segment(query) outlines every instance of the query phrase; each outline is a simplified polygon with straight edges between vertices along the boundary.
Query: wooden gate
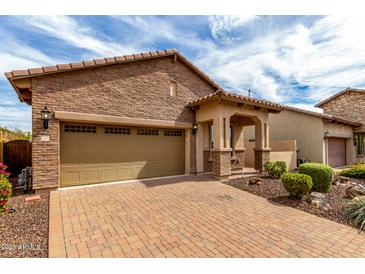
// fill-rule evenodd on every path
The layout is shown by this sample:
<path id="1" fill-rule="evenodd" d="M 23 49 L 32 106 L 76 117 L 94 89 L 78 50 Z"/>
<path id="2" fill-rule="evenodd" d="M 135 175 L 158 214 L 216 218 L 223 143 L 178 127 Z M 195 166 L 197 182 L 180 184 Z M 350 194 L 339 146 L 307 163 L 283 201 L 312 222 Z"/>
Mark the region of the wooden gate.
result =
<path id="1" fill-rule="evenodd" d="M 7 171 L 11 173 L 11 177 L 16 177 L 20 174 L 22 169 L 26 167 L 32 167 L 32 150 L 31 143 L 27 140 L 13 140 L 3 144 L 3 152 L 4 164 L 8 166 Z"/>

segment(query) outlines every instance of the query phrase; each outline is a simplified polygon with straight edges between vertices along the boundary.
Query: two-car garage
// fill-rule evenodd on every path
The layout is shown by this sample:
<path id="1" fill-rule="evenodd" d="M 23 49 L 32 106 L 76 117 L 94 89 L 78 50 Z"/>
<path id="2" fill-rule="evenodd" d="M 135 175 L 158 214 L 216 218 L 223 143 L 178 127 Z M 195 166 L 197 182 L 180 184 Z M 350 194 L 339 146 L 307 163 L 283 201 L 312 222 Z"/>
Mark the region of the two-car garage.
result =
<path id="1" fill-rule="evenodd" d="M 60 177 L 61 186 L 68 186 L 125 180 L 185 174 L 185 135 L 183 129 L 156 128 L 125 126 L 99 125 L 66 123 L 61 123 L 60 144 Z"/>

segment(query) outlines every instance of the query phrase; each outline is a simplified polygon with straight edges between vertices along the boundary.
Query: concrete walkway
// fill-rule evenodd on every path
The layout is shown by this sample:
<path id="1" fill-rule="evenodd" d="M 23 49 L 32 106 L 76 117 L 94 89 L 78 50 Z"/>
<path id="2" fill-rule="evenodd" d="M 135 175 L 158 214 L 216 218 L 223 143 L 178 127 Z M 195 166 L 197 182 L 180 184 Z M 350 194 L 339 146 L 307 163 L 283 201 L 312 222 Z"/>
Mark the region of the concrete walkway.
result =
<path id="1" fill-rule="evenodd" d="M 201 176 L 186 176 L 179 178 L 120 184 L 103 185 L 55 191 L 51 193 L 50 207 L 50 232 L 49 257 L 365 257 L 365 234 L 358 234 L 357 230 L 292 208 L 274 204 L 262 198 Z"/>

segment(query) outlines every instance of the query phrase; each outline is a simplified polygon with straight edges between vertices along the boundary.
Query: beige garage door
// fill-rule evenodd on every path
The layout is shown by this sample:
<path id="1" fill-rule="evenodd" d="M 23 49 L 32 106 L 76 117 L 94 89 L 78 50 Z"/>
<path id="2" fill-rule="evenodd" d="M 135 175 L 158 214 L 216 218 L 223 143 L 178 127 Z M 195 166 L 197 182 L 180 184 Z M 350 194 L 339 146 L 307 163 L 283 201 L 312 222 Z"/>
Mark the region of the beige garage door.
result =
<path id="1" fill-rule="evenodd" d="M 329 138 L 328 141 L 328 157 L 329 165 L 333 167 L 345 166 L 346 164 L 346 139 L 342 138 Z"/>
<path id="2" fill-rule="evenodd" d="M 61 152 L 61 186 L 66 186 L 88 184 L 124 180 L 183 174 L 185 173 L 185 166 L 184 130 L 128 127 L 84 125 L 78 124 L 61 124 L 61 142 L 60 146 Z"/>

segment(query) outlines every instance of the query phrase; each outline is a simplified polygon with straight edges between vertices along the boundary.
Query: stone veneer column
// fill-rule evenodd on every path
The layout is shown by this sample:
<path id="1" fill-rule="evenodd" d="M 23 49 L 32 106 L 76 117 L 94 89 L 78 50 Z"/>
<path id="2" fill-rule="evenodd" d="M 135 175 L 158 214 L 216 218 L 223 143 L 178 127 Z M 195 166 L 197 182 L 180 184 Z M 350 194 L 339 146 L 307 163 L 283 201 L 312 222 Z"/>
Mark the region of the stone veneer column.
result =
<path id="1" fill-rule="evenodd" d="M 263 169 L 264 164 L 269 161 L 270 161 L 270 153 L 271 149 L 270 148 L 266 148 L 258 149 L 255 148 L 254 150 L 255 164 L 255 169 L 258 170 L 262 171 Z"/>
<path id="2" fill-rule="evenodd" d="M 213 162 L 213 173 L 215 178 L 218 179 L 224 179 L 229 178 L 227 177 L 231 175 L 231 153 L 232 149 L 228 148 L 223 148 L 219 149 L 214 149 L 212 150 Z"/>

